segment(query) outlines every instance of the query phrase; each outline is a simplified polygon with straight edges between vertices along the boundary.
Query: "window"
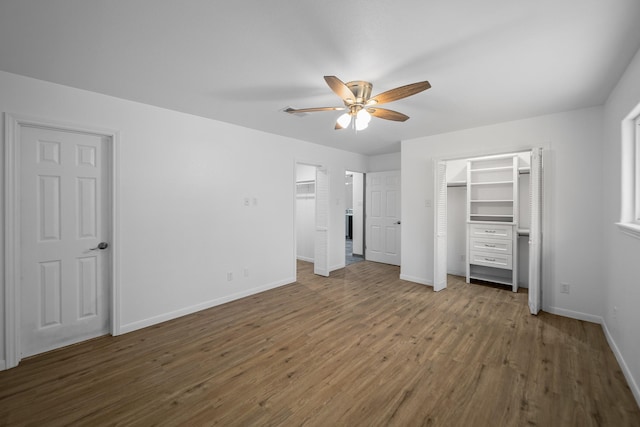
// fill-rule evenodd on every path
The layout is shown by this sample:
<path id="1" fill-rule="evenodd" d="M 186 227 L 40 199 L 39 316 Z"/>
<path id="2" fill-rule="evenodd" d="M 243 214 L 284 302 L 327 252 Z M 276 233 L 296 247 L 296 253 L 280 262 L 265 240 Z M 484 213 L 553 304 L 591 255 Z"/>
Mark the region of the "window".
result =
<path id="1" fill-rule="evenodd" d="M 640 115 L 635 118 L 634 123 L 634 165 L 635 183 L 634 187 L 635 205 L 634 210 L 633 221 L 636 225 L 640 225 Z"/>
<path id="2" fill-rule="evenodd" d="M 634 164 L 635 184 L 634 188 L 635 196 L 635 208 L 633 220 L 636 225 L 640 225 L 640 114 L 634 119 L 634 148 L 635 160 Z"/>
<path id="3" fill-rule="evenodd" d="M 635 237 L 640 238 L 640 103 L 622 122 L 622 206 L 621 219 L 618 224 L 622 231 Z"/>

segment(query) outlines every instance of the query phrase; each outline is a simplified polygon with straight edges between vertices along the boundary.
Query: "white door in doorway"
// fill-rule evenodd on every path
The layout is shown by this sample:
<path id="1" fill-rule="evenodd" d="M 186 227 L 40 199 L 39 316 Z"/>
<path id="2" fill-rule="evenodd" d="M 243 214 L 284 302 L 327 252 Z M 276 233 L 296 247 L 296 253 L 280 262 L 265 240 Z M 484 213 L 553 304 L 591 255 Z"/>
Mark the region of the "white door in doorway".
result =
<path id="1" fill-rule="evenodd" d="M 109 280 L 110 250 L 104 247 L 110 236 L 108 177 L 108 138 L 103 136 L 23 126 L 20 139 L 20 240 L 21 244 L 20 317 L 20 340 L 21 358 L 109 333 Z"/>
<path id="2" fill-rule="evenodd" d="M 399 266 L 401 260 L 400 245 L 401 241 L 400 188 L 400 171 L 388 171 L 388 172 L 367 173 L 365 221 L 366 221 L 365 244 L 365 258 L 371 261 L 385 263 Z"/>
<path id="3" fill-rule="evenodd" d="M 436 172 L 435 180 L 436 213 L 434 216 L 434 232 L 435 240 L 434 263 L 434 278 L 433 285 L 434 291 L 440 291 L 447 287 L 447 196 L 446 163 L 439 161 L 434 164 Z"/>
<path id="4" fill-rule="evenodd" d="M 329 269 L 329 174 L 327 168 L 318 167 L 316 170 L 316 210 L 315 221 L 316 225 L 314 243 L 314 274 L 329 277 Z"/>
<path id="5" fill-rule="evenodd" d="M 530 221 L 529 246 L 529 268 L 528 295 L 530 312 L 537 315 L 541 307 L 541 267 L 542 245 L 542 188 L 543 184 L 542 169 L 542 148 L 537 148 L 532 150 L 530 173 L 530 209 L 531 217 Z"/>

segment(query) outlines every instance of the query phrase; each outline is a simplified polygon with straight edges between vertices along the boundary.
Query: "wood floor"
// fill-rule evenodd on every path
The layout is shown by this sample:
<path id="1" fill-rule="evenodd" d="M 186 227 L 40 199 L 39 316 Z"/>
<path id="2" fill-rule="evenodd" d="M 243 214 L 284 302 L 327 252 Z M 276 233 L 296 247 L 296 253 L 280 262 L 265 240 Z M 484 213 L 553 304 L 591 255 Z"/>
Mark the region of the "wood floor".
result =
<path id="1" fill-rule="evenodd" d="M 542 313 L 538 317 L 528 314 L 525 293 L 481 285 L 468 285 L 451 275 L 448 289 L 434 294 L 432 288 L 400 280 L 398 267 L 360 261 L 325 278 L 312 275 L 310 264 L 300 263 L 296 283 L 118 337 L 104 337 L 22 361 L 19 367 L 0 373 L 0 425 L 169 425 L 264 426 L 268 425 L 351 426 L 640 426 L 640 412 L 599 325 Z"/>

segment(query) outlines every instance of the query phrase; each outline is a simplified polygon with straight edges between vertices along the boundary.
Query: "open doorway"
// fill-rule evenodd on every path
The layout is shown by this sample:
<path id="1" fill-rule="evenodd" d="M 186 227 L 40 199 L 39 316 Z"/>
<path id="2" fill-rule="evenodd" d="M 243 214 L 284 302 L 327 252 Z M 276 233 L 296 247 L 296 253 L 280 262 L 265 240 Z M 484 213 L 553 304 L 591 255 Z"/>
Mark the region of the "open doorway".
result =
<path id="1" fill-rule="evenodd" d="M 434 252 L 434 291 L 446 288 L 447 274 L 465 275 L 467 284 L 476 279 L 510 286 L 515 293 L 519 287 L 528 287 L 530 311 L 535 314 L 540 310 L 540 272 L 542 177 L 541 148 L 521 152 L 500 154 L 482 157 L 449 159 L 436 161 L 434 165 L 436 202 Z"/>
<path id="2" fill-rule="evenodd" d="M 345 171 L 345 266 L 365 260 L 364 259 L 364 174 L 359 172 Z"/>
<path id="3" fill-rule="evenodd" d="M 327 170 L 321 166 L 301 163 L 295 163 L 295 199 L 294 210 L 295 225 L 294 223 L 295 243 L 294 266 L 297 275 L 298 261 L 313 263 L 313 270 L 316 275 L 329 276 L 328 262 L 329 256 L 329 246 L 328 242 L 329 230 L 328 222 L 329 202 L 329 180 Z"/>
<path id="4" fill-rule="evenodd" d="M 315 230 L 316 216 L 316 166 L 298 164 L 296 167 L 296 259 L 308 262 L 314 262 L 313 234 Z"/>

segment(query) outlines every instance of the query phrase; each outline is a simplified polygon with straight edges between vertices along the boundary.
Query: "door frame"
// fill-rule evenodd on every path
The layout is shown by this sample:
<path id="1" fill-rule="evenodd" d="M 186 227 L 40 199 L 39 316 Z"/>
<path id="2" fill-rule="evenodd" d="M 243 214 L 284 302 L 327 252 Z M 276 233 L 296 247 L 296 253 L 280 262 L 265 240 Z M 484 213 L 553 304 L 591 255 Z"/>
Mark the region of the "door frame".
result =
<path id="1" fill-rule="evenodd" d="M 120 315 L 120 292 L 119 231 L 118 202 L 119 176 L 118 172 L 119 140 L 119 132 L 114 130 L 36 118 L 5 112 L 4 117 L 5 130 L 4 135 L 4 260 L 5 269 L 4 310 L 5 317 L 4 340 L 4 367 L 0 366 L 0 370 L 17 366 L 21 359 L 20 332 L 21 325 L 20 284 L 21 259 L 20 246 L 21 242 L 20 205 L 20 177 L 21 161 L 20 156 L 21 128 L 26 126 L 61 131 L 98 135 L 108 138 L 107 147 L 108 152 L 107 183 L 108 199 L 110 204 L 111 256 L 111 264 L 109 269 L 108 286 L 110 293 L 110 335 L 117 335 L 121 334 Z"/>
<path id="2" fill-rule="evenodd" d="M 294 159 L 293 176 L 293 256 L 293 275 L 294 281 L 297 280 L 297 214 L 296 193 L 297 171 L 298 165 L 303 165 L 310 166 L 315 168 L 315 193 L 316 197 L 315 216 L 314 221 L 315 225 L 314 232 L 314 273 L 327 277 L 329 276 L 329 262 L 330 254 L 329 237 L 331 228 L 329 219 L 330 215 L 330 205 L 329 201 L 330 193 L 330 172 L 326 165 L 317 162 Z M 326 188 L 322 189 L 323 204 L 327 205 L 320 208 L 326 210 L 326 214 L 319 220 L 318 209 L 318 195 L 319 191 L 318 178 L 318 172 L 322 170 L 327 175 Z M 323 224 L 318 224 L 320 220 Z"/>
<path id="3" fill-rule="evenodd" d="M 367 173 L 345 168 L 344 176 L 348 172 L 356 173 L 362 175 L 363 182 L 362 191 L 362 200 L 363 204 L 361 209 L 362 211 L 362 226 L 360 231 L 362 235 L 361 237 L 362 251 L 362 256 L 365 260 L 365 252 L 366 246 L 365 242 L 366 226 L 366 214 L 365 210 L 366 206 L 366 179 Z"/>
<path id="4" fill-rule="evenodd" d="M 433 159 L 433 167 L 432 174 L 434 181 L 434 192 L 436 189 L 438 176 L 437 165 L 441 162 L 478 157 L 482 157 L 512 153 L 531 152 L 532 156 L 535 149 L 540 153 L 549 152 L 549 143 L 531 147 L 517 147 L 501 149 L 488 150 L 480 153 L 471 153 L 464 155 L 439 156 Z M 446 264 L 448 255 L 446 250 L 442 253 L 438 251 L 438 245 L 435 226 L 435 219 L 439 213 L 437 211 L 438 207 L 437 202 L 434 206 L 434 224 L 433 257 L 434 261 L 432 282 L 434 285 L 434 291 L 438 279 L 436 265 L 438 262 Z M 530 296 L 528 303 L 531 312 L 538 311 L 542 308 L 543 280 L 549 272 L 545 272 L 549 267 L 542 269 L 537 273 L 537 278 L 540 282 L 537 292 L 536 304 L 532 305 Z M 538 229 L 541 237 L 548 225 L 544 220 L 545 216 L 544 210 L 540 210 L 540 219 L 541 227 Z M 549 204 L 544 201 L 544 188 L 540 188 L 540 204 L 544 206 Z M 539 238 L 536 242 L 540 251 L 543 249 L 542 243 Z M 542 255 L 540 254 L 538 262 L 542 265 Z M 540 174 L 548 174 L 549 170 L 545 172 L 540 169 Z M 533 310 L 535 305 L 538 310 Z M 445 199 L 445 210 L 446 208 L 446 197 Z"/>
<path id="5" fill-rule="evenodd" d="M 369 226 L 368 222 L 371 216 L 368 211 L 372 202 L 369 199 L 368 194 L 369 180 L 371 176 L 376 174 L 393 173 L 397 172 L 400 179 L 399 191 L 400 199 L 399 207 L 400 211 L 400 217 L 395 225 L 401 225 L 402 215 L 402 173 L 401 169 L 392 169 L 383 171 L 369 172 L 364 175 L 363 202 L 364 200 L 364 233 L 363 237 L 364 241 L 364 248 L 363 248 L 365 260 L 370 261 L 370 257 L 367 256 L 369 233 L 367 233 Z M 393 264 L 389 263 L 389 265 L 393 265 L 402 266 L 402 230 L 400 227 L 399 232 L 400 245 L 398 245 L 399 257 L 400 259 L 397 264 Z M 385 263 L 384 261 L 371 261 L 373 262 L 378 262 Z"/>

